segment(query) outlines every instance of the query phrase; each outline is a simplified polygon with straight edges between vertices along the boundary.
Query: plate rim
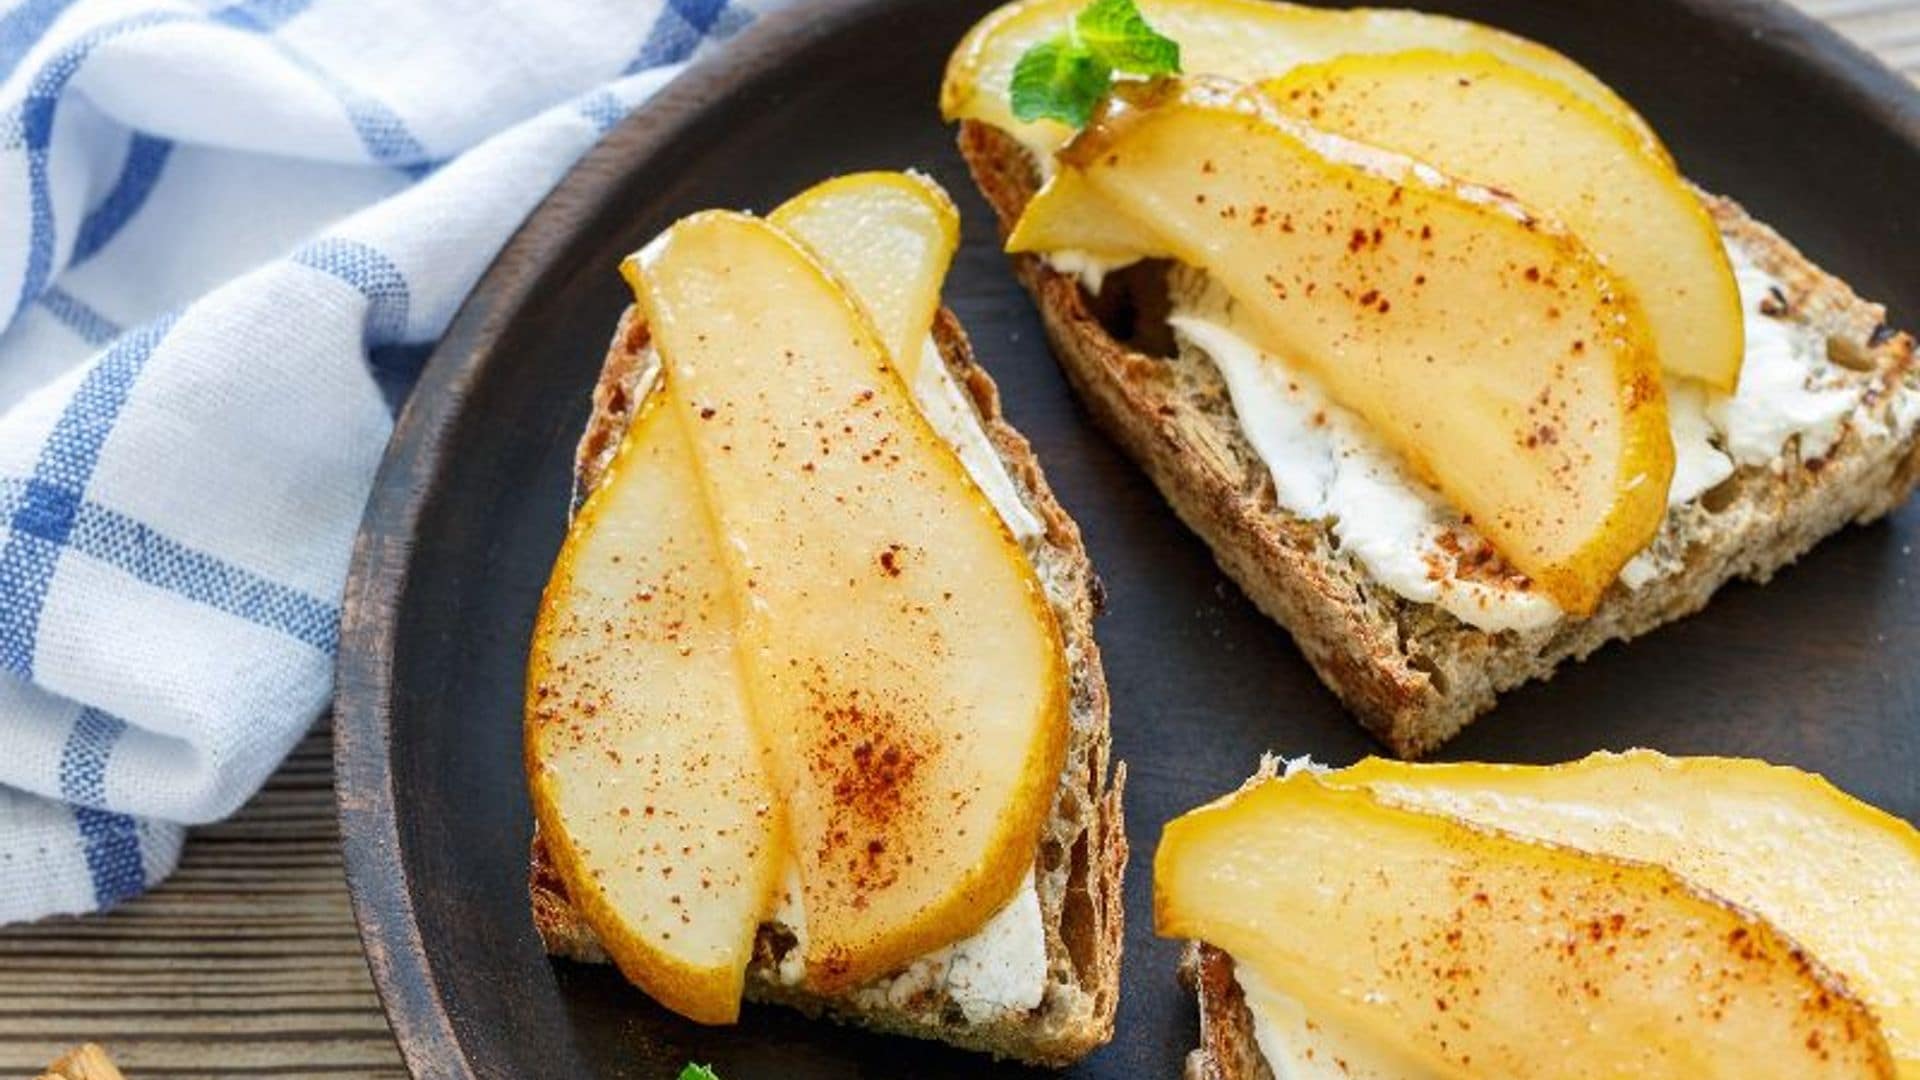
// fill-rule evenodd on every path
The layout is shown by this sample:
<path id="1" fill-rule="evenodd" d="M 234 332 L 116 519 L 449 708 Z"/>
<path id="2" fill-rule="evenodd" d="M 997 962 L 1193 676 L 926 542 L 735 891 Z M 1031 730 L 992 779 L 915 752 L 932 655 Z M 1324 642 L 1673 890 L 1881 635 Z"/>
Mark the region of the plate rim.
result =
<path id="1" fill-rule="evenodd" d="M 648 163 L 655 151 L 692 131 L 715 100 L 780 68 L 794 55 L 891 5 L 894 0 L 789 0 L 689 67 L 615 126 L 576 161 L 512 234 L 460 305 L 395 421 L 356 534 L 344 595 L 333 707 L 334 783 L 344 868 L 355 924 L 382 1009 L 411 1076 L 475 1077 L 426 955 L 400 840 L 391 760 L 393 644 L 412 570 L 413 541 L 427 498 L 450 459 L 447 444 L 494 339 L 530 298 L 532 285 L 557 252 L 567 246 L 591 213 Z M 1875 115 L 1920 149 L 1920 88 L 1818 18 L 1779 0 L 1669 0 L 1673 7 L 1745 30 L 1799 70 L 1830 83 L 1856 110 Z"/>

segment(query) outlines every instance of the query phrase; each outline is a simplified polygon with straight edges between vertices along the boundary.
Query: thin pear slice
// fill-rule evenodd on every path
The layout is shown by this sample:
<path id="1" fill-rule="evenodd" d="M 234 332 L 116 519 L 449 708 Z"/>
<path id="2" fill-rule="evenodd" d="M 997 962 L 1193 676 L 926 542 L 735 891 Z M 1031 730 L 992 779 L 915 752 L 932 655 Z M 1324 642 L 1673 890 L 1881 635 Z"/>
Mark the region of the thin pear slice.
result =
<path id="1" fill-rule="evenodd" d="M 1176 820 L 1166 828 L 1155 862 L 1156 932 L 1206 941 L 1336 1025 L 1427 1061 L 1435 1075 L 1562 1077 L 1891 1077 L 1894 1063 L 1869 1008 L 1776 928 L 1658 866 L 1615 860 L 1389 806 L 1364 790 L 1335 788 L 1303 775 L 1265 782 Z"/>
<path id="2" fill-rule="evenodd" d="M 1413 11 L 1386 9 L 1333 9 L 1264 0 L 1137 0 L 1148 23 L 1180 44 L 1183 69 L 1187 74 L 1221 76 L 1249 82 L 1282 75 L 1296 65 L 1330 60 L 1338 56 L 1425 48 L 1489 53 L 1559 82 L 1634 130 L 1648 149 L 1664 158 L 1666 152 L 1644 120 L 1604 83 L 1564 55 L 1542 45 L 1481 24 Z M 1014 118 L 1009 94 L 1012 73 L 1020 57 L 1033 46 L 1065 30 L 1086 0 L 1026 0 L 1000 7 L 976 24 L 951 56 L 942 87 L 942 110 L 948 120 L 977 120 L 1008 131 L 1040 155 L 1058 148 L 1072 134 L 1065 124 L 1049 120 L 1023 124 Z"/>
<path id="3" fill-rule="evenodd" d="M 732 600 L 704 497 L 678 416 L 653 392 L 640 407 L 607 474 L 577 514 L 545 591 L 534 634 L 527 681 L 525 753 L 532 802 L 543 837 L 573 902 L 623 974 L 667 1007 L 702 1023 L 734 1022 L 757 929 L 772 908 L 785 851 L 777 805 L 739 671 Z"/>
<path id="4" fill-rule="evenodd" d="M 1920 833 L 1910 824 L 1850 797 L 1816 775 L 1757 761 L 1720 758 L 1674 758 L 1638 749 L 1624 754 L 1597 754 L 1575 763 L 1548 767 L 1472 764 L 1414 765 L 1371 758 L 1324 778 L 1330 784 L 1365 788 L 1386 802 L 1603 854 L 1659 864 L 1769 920 L 1841 975 L 1878 1015 L 1904 1075 L 1920 1075 L 1920 856 Z"/>
<path id="5" fill-rule="evenodd" d="M 980 437 L 973 409 L 946 368 L 931 335 L 944 277 L 959 243 L 958 214 L 946 192 L 932 179 L 914 172 L 869 172 L 828 180 L 781 205 L 768 217 L 821 263 L 868 316 L 922 412 L 959 455 L 964 466 L 1019 538 L 1040 534 L 1046 526 L 1025 507 L 1006 468 L 987 438 Z"/>
<path id="6" fill-rule="evenodd" d="M 838 177 L 815 186 L 779 206 L 768 219 L 807 249 L 865 310 L 904 380 L 911 386 L 940 300 L 941 289 L 959 242 L 959 215 L 945 191 L 924 176 L 900 172 L 868 172 Z"/>
<path id="7" fill-rule="evenodd" d="M 1498 189 L 1567 226 L 1623 278 L 1641 303 L 1665 370 L 1732 392 L 1744 354 L 1744 327 L 1739 293 L 1720 233 L 1699 199 L 1665 156 L 1647 152 L 1636 130 L 1559 82 L 1486 53 L 1414 52 L 1352 56 L 1299 68 L 1262 86 L 1283 110 L 1320 128 L 1408 155 L 1460 179 Z"/>
<path id="8" fill-rule="evenodd" d="M 1315 373 L 1338 403 L 1356 412 L 1515 566 L 1569 612 L 1583 616 L 1660 527 L 1673 466 L 1665 398 L 1643 317 L 1616 278 L 1575 239 L 1491 190 L 1454 181 L 1426 166 L 1310 128 L 1282 114 L 1258 90 L 1213 79 L 1155 84 L 1121 96 L 1061 154 L 1062 174 L 1077 172 L 1087 188 L 1157 235 L 1165 252 L 1206 272 L 1238 301 L 1268 351 Z"/>
<path id="9" fill-rule="evenodd" d="M 1107 263 L 1126 263 L 1145 258 L 1170 257 L 1174 254 L 1166 240 L 1148 223 L 1138 221 L 1131 214 L 1109 202 L 1078 170 L 1058 170 L 1027 204 L 1005 244 L 1006 252 L 1050 254 L 1065 251 L 1083 252 Z"/>
<path id="10" fill-rule="evenodd" d="M 731 584 L 740 600 L 742 641 L 755 718 L 773 747 L 807 919 L 807 983 L 822 993 L 845 989 L 971 933 L 1011 898 L 1030 865 L 1064 760 L 1067 691 L 1061 634 L 1032 568 L 953 453 L 919 414 L 865 316 L 812 258 L 775 226 L 743 215 L 711 211 L 679 222 L 648 250 L 641 261 L 639 299 L 665 363 L 720 532 Z"/>

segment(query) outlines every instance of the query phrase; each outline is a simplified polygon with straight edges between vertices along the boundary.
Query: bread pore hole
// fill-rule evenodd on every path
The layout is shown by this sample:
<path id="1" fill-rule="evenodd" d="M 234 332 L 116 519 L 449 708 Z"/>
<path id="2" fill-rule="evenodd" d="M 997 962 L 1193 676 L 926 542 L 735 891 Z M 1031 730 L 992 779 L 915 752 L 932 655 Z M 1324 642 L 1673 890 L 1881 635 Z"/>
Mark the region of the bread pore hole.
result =
<path id="1" fill-rule="evenodd" d="M 1444 696 L 1448 694 L 1450 689 L 1450 681 L 1445 671 L 1432 659 L 1419 655 L 1409 655 L 1408 660 L 1409 666 L 1427 676 L 1434 691 L 1439 695 Z"/>
<path id="2" fill-rule="evenodd" d="M 1107 334 L 1133 351 L 1152 357 L 1169 358 L 1176 354 L 1176 346 L 1168 320 L 1172 307 L 1167 275 L 1173 264 L 1166 260 L 1145 260 L 1108 273 L 1103 279 L 1098 293 L 1089 295 L 1090 309 Z"/>
<path id="3" fill-rule="evenodd" d="M 1090 888 L 1092 830 L 1082 830 L 1071 848 L 1069 872 L 1064 896 L 1061 924 L 1063 942 L 1075 972 L 1083 975 L 1093 970 L 1099 945 L 1097 930 L 1099 921 Z"/>
<path id="4" fill-rule="evenodd" d="M 1858 372 L 1870 372 L 1876 370 L 1877 365 L 1867 343 L 1842 335 L 1832 335 L 1827 338 L 1826 354 L 1829 361 L 1838 366 Z"/>
<path id="5" fill-rule="evenodd" d="M 1738 500 L 1742 485 L 1740 475 L 1737 473 L 1699 496 L 1699 503 L 1708 513 L 1717 515 L 1726 511 Z"/>

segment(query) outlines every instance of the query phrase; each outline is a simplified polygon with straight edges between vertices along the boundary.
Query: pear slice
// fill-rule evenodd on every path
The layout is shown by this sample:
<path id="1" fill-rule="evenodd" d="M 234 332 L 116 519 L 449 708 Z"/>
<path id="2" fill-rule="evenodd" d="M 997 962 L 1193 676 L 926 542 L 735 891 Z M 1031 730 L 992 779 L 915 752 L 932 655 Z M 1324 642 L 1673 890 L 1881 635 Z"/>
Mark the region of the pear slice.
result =
<path id="1" fill-rule="evenodd" d="M 574 904 L 622 972 L 662 1004 L 699 1022 L 735 1021 L 756 932 L 772 908 L 785 851 L 779 811 L 739 669 L 732 596 L 690 449 L 675 412 L 654 392 L 641 404 L 604 479 L 577 513 L 544 594 L 534 633 L 527 679 L 525 754 L 532 804 L 545 841 Z"/>
<path id="2" fill-rule="evenodd" d="M 1121 94 L 1060 156 L 1062 173 L 1158 235 L 1163 251 L 1210 274 L 1240 304 L 1268 351 L 1315 373 L 1338 403 L 1356 412 L 1515 566 L 1571 614 L 1588 614 L 1627 560 L 1650 542 L 1663 517 L 1674 462 L 1662 386 L 1643 317 L 1622 285 L 1581 243 L 1491 190 L 1454 181 L 1424 165 L 1308 127 L 1282 114 L 1255 88 L 1203 79 L 1155 84 Z"/>
<path id="3" fill-rule="evenodd" d="M 1645 121 L 1600 80 L 1560 53 L 1526 39 L 1474 22 L 1406 10 L 1360 8 L 1341 10 L 1265 0 L 1137 0 L 1140 11 L 1156 30 L 1180 43 L 1183 71 L 1251 82 L 1282 75 L 1298 64 L 1326 61 L 1344 55 L 1402 51 L 1419 48 L 1488 53 L 1560 83 L 1636 132 L 1646 148 L 1663 157 L 1667 154 Z M 1038 155 L 1050 154 L 1070 137 L 1068 126 L 1051 120 L 1023 123 L 1014 118 L 1010 98 L 1011 75 L 1025 51 L 1065 30 L 1086 0 L 1024 0 L 1000 7 L 976 24 L 952 54 L 942 85 L 941 105 L 947 120 L 976 120 L 1011 132 Z"/>
<path id="4" fill-rule="evenodd" d="M 726 567 L 741 611 L 742 652 L 756 722 L 771 745 L 806 914 L 807 983 L 821 993 L 846 989 L 967 935 L 1011 899 L 1033 858 L 1065 751 L 1067 684 L 1060 631 L 1030 564 L 955 456 L 919 414 L 867 318 L 818 263 L 775 226 L 743 215 L 710 211 L 679 222 L 642 255 L 638 291 L 721 536 Z"/>
<path id="5" fill-rule="evenodd" d="M 1321 128 L 1414 157 L 1460 179 L 1498 189 L 1565 225 L 1627 281 L 1645 311 L 1664 369 L 1733 391 L 1744 354 L 1744 326 L 1738 288 L 1718 227 L 1667 157 L 1648 152 L 1635 129 L 1559 82 L 1486 53 L 1411 52 L 1344 57 L 1322 64 L 1302 66 L 1262 86 L 1283 110 Z"/>
<path id="6" fill-rule="evenodd" d="M 1205 940 L 1339 1028 L 1423 1061 L 1434 1075 L 1560 1077 L 1891 1077 L 1893 1060 L 1871 1011 L 1773 925 L 1691 885 L 1668 869 L 1540 843 L 1388 805 L 1364 790 L 1336 788 L 1302 775 L 1258 784 L 1169 824 L 1155 858 L 1155 923 L 1160 935 Z"/>
<path id="7" fill-rule="evenodd" d="M 940 299 L 941 289 L 959 242 L 959 214 L 944 190 L 922 175 L 899 172 L 867 172 L 838 177 L 815 186 L 785 202 L 768 219 L 807 249 L 864 309 L 902 377 L 911 387 Z"/>
<path id="8" fill-rule="evenodd" d="M 1004 244 L 1006 252 L 1050 254 L 1066 251 L 1083 252 L 1105 263 L 1122 264 L 1146 258 L 1168 258 L 1175 252 L 1150 223 L 1143 222 L 1109 201 L 1076 169 L 1058 170 L 1031 199 Z"/>
<path id="9" fill-rule="evenodd" d="M 1638 749 L 1624 754 L 1597 754 L 1575 763 L 1548 767 L 1472 764 L 1417 765 L 1371 758 L 1323 778 L 1331 784 L 1364 788 L 1388 803 L 1612 856 L 1657 863 L 1769 920 L 1842 975 L 1878 1016 L 1904 1075 L 1920 1075 L 1920 903 L 1920 833 L 1911 825 L 1843 793 L 1819 776 L 1758 761 L 1720 758 L 1674 758 Z"/>

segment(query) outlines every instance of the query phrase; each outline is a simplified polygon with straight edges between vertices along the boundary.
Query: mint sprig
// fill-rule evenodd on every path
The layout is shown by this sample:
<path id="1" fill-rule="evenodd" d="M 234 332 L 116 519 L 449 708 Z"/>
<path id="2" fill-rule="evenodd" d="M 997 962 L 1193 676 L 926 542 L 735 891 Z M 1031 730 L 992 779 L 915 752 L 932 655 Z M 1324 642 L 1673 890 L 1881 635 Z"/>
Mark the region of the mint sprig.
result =
<path id="1" fill-rule="evenodd" d="M 1151 76 L 1177 73 L 1180 69 L 1180 49 L 1177 42 L 1160 34 L 1149 25 L 1133 0 L 1095 0 L 1076 17 L 1074 28 L 1083 44 L 1097 57 L 1119 72 L 1136 75 Z"/>
<path id="2" fill-rule="evenodd" d="M 1080 128 L 1086 125 L 1117 74 L 1151 77 L 1178 73 L 1181 69 L 1179 44 L 1151 28 L 1133 0 L 1092 0 L 1061 33 L 1030 48 L 1016 63 L 1009 93 L 1015 117 L 1024 123 L 1047 117 Z"/>
<path id="3" fill-rule="evenodd" d="M 719 1080 L 718 1076 L 710 1066 L 689 1063 L 682 1069 L 677 1080 Z"/>

